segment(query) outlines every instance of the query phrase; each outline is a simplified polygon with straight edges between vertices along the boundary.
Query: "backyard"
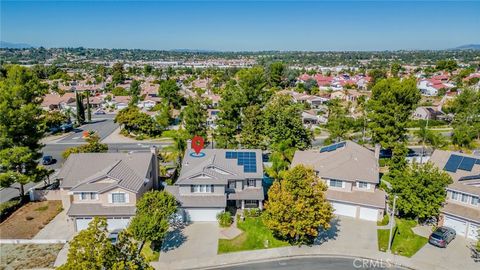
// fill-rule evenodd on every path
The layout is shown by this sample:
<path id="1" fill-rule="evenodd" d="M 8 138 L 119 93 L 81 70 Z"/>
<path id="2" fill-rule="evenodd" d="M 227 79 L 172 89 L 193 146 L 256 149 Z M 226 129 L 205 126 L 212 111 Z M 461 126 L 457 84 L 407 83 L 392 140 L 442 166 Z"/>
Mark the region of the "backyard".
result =
<path id="1" fill-rule="evenodd" d="M 61 201 L 44 201 L 40 202 L 31 202 L 23 206 L 16 211 L 9 217 L 5 221 L 0 224 L 0 239 L 31 239 L 62 210 L 62 206 Z"/>
<path id="2" fill-rule="evenodd" d="M 44 268 L 52 268 L 57 256 L 57 255 L 62 248 L 64 244 L 0 244 L 0 269 L 21 269 Z"/>
<path id="3" fill-rule="evenodd" d="M 411 257 L 427 243 L 429 239 L 415 234 L 411 229 L 417 225 L 416 221 L 396 218 L 396 225 L 393 230 L 393 239 L 391 248 L 393 253 L 407 257 Z M 388 249 L 389 231 L 388 229 L 377 229 L 378 237 L 378 247 L 380 251 L 385 251 Z"/>
<path id="4" fill-rule="evenodd" d="M 231 240 L 219 239 L 218 250 L 218 254 L 238 251 L 251 250 L 280 247 L 287 246 L 290 244 L 288 242 L 282 241 L 275 238 L 272 233 L 263 223 L 261 217 L 248 217 L 243 221 L 238 221 L 237 225 L 243 232 L 242 234 Z"/>

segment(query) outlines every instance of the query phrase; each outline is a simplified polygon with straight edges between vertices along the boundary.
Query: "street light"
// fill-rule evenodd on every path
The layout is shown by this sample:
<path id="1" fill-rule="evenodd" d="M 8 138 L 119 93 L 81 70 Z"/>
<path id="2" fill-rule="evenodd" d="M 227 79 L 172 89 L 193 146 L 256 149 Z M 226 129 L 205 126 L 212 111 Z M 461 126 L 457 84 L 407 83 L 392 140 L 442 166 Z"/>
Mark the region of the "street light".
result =
<path id="1" fill-rule="evenodd" d="M 392 237 L 393 223 L 395 222 L 394 218 L 395 208 L 396 203 L 397 195 L 394 195 L 393 205 L 393 209 L 390 216 L 390 230 L 389 235 L 388 248 L 387 252 L 391 253 L 391 247 Z"/>

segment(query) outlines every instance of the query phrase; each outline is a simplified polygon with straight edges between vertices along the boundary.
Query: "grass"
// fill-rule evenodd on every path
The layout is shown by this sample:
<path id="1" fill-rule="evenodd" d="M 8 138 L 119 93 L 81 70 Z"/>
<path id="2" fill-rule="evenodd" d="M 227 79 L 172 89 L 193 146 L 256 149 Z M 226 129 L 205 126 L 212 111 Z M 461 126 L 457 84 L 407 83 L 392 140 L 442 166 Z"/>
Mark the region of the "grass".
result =
<path id="1" fill-rule="evenodd" d="M 45 268 L 53 268 L 53 265 L 59 252 L 64 245 L 62 244 L 0 244 L 0 269 L 22 269 Z"/>
<path id="2" fill-rule="evenodd" d="M 35 209 L 35 211 L 43 212 L 44 211 L 48 210 L 49 206 L 47 205 L 43 206 L 42 206 Z"/>
<path id="3" fill-rule="evenodd" d="M 160 245 L 153 245 L 152 242 L 148 241 L 144 244 L 141 253 L 145 258 L 148 262 L 157 261 L 159 260 L 160 249 Z"/>
<path id="4" fill-rule="evenodd" d="M 417 225 L 416 221 L 396 218 L 396 225 L 393 231 L 392 252 L 402 256 L 411 257 L 427 243 L 429 239 L 415 234 L 411 229 Z M 378 240 L 378 246 L 380 251 L 386 251 L 388 247 L 389 229 L 385 230 L 377 230 Z"/>
<path id="5" fill-rule="evenodd" d="M 240 251 L 251 250 L 289 246 L 289 242 L 282 241 L 275 238 L 270 230 L 264 225 L 262 220 L 259 216 L 255 218 L 247 218 L 243 221 L 238 221 L 237 225 L 243 232 L 242 234 L 231 240 L 219 239 L 218 252 L 219 254 L 224 253 Z M 265 245 L 268 241 L 268 246 Z"/>
<path id="6" fill-rule="evenodd" d="M 388 225 L 389 221 L 389 215 L 386 214 L 382 217 L 384 218 L 380 221 L 377 221 L 377 226 L 383 226 Z"/>

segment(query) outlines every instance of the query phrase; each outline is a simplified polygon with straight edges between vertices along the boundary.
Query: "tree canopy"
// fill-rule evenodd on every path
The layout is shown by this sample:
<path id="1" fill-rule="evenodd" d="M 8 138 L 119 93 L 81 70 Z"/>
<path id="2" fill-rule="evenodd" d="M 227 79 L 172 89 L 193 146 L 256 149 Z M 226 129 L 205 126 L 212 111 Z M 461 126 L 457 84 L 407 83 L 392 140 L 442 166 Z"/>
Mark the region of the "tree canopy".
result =
<path id="1" fill-rule="evenodd" d="M 84 144 L 79 146 L 68 148 L 62 154 L 62 158 L 67 159 L 71 153 L 103 153 L 108 151 L 108 145 L 100 142 L 100 137 L 96 134 L 92 132 L 91 132 L 85 140 L 86 140 L 87 144 Z"/>
<path id="2" fill-rule="evenodd" d="M 276 236 L 297 244 L 312 243 L 317 236 L 320 228 L 327 229 L 330 227 L 330 221 L 333 216 L 333 208 L 326 199 L 325 194 L 327 187 L 316 175 L 312 169 L 299 165 L 283 173 L 281 180 L 274 182 L 268 192 L 268 200 L 265 205 L 265 210 L 263 214 L 264 224 L 271 229 Z"/>
<path id="3" fill-rule="evenodd" d="M 183 113 L 183 119 L 186 131 L 190 134 L 191 137 L 196 136 L 194 135 L 200 136 L 206 140 L 207 138 L 207 113 L 206 106 L 198 99 L 189 99 Z"/>

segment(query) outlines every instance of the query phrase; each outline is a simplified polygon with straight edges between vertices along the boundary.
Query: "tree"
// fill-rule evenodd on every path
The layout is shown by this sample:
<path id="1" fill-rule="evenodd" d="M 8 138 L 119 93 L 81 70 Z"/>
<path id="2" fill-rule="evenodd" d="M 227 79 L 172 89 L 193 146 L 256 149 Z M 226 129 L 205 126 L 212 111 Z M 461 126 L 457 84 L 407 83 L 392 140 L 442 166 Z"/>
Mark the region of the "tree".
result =
<path id="1" fill-rule="evenodd" d="M 329 143 L 340 140 L 344 139 L 348 139 L 349 132 L 353 129 L 354 125 L 354 120 L 350 117 L 347 116 L 347 110 L 342 105 L 338 99 L 334 99 L 329 101 L 327 105 L 329 114 L 328 113 L 328 117 L 327 128 L 329 132 L 329 136 L 326 143 Z"/>
<path id="2" fill-rule="evenodd" d="M 112 68 L 112 83 L 115 85 L 122 83 L 125 79 L 125 77 L 123 63 L 119 62 L 118 62 L 114 64 Z"/>
<path id="3" fill-rule="evenodd" d="M 76 101 L 76 119 L 78 124 L 80 125 L 84 123 L 85 121 L 85 113 L 83 101 L 83 96 L 82 94 L 75 91 Z"/>
<path id="4" fill-rule="evenodd" d="M 130 105 L 135 105 L 139 102 L 141 91 L 140 82 L 136 80 L 133 80 L 130 86 L 130 97 L 131 95 Z"/>
<path id="5" fill-rule="evenodd" d="M 293 147 L 299 149 L 306 149 L 311 145 L 312 137 L 312 133 L 303 126 L 300 107 L 296 104 L 294 104 L 290 96 L 286 95 L 275 95 L 265 107 L 264 116 L 264 131 L 267 136 L 268 145 L 277 145 L 285 140 L 292 144 L 287 147 Z"/>
<path id="6" fill-rule="evenodd" d="M 187 108 L 186 106 L 183 112 L 183 118 L 185 129 L 190 135 L 192 137 L 197 135 L 205 139 L 207 138 L 207 112 L 206 107 L 200 100 L 196 99 L 190 99 L 187 103 Z"/>
<path id="7" fill-rule="evenodd" d="M 241 124 L 241 116 L 246 98 L 244 92 L 239 89 L 239 87 L 232 82 L 230 82 L 226 86 L 219 105 L 220 111 L 218 115 L 217 128 L 215 131 L 215 140 L 217 148 L 237 148 L 238 146 L 237 136 L 239 133 L 239 128 Z"/>
<path id="8" fill-rule="evenodd" d="M 87 90 L 86 93 L 87 109 L 87 121 L 90 122 L 92 117 L 91 116 L 90 96 L 90 91 Z"/>
<path id="9" fill-rule="evenodd" d="M 123 231 L 119 234 L 118 241 L 115 245 L 111 243 L 108 234 L 107 223 L 105 219 L 96 217 L 90 223 L 88 228 L 79 232 L 70 243 L 70 245 L 67 257 L 67 262 L 57 269 L 61 270 L 86 269 L 113 269 L 118 270 L 153 269 L 148 264 L 143 256 L 139 252 L 138 244 L 132 240 L 131 234 L 127 231 Z"/>
<path id="10" fill-rule="evenodd" d="M 286 72 L 286 67 L 284 63 L 280 62 L 274 62 L 269 65 L 268 70 L 268 81 L 270 86 L 275 87 L 283 87 L 285 83 L 285 79 L 284 76 Z"/>
<path id="11" fill-rule="evenodd" d="M 243 94 L 243 96 L 246 98 L 242 101 L 246 102 L 241 106 L 244 107 L 251 105 L 258 105 L 262 106 L 266 103 L 270 96 L 270 94 L 265 90 L 266 82 L 266 78 L 265 73 L 263 68 L 259 66 L 251 68 L 245 69 L 240 70 L 236 75 L 238 79 L 238 85 Z"/>
<path id="12" fill-rule="evenodd" d="M 142 246 L 145 241 L 159 242 L 164 238 L 169 228 L 169 222 L 174 214 L 177 212 L 177 202 L 175 198 L 165 191 L 149 191 L 142 196 L 138 201 L 136 205 L 136 214 L 130 224 L 129 229 L 136 240 L 143 242 Z"/>
<path id="13" fill-rule="evenodd" d="M 265 211 L 263 214 L 264 223 L 276 236 L 297 244 L 310 243 L 317 237 L 319 228 L 328 229 L 333 215 L 333 208 L 327 200 L 325 194 L 327 187 L 316 175 L 313 169 L 307 168 L 302 165 L 298 165 L 284 173 L 282 179 L 274 182 L 268 192 L 268 200 L 265 205 Z"/>
<path id="14" fill-rule="evenodd" d="M 142 135 L 155 136 L 161 133 L 160 127 L 156 122 L 154 118 L 145 113 L 140 111 L 138 107 L 134 107 L 130 106 L 120 111 L 115 118 L 114 121 L 119 124 L 123 126 L 123 130 L 131 134 L 138 135 Z"/>
<path id="15" fill-rule="evenodd" d="M 383 79 L 387 78 L 387 73 L 382 69 L 373 69 L 368 72 L 368 76 L 371 77 L 371 81 L 368 84 L 368 89 L 372 89 L 377 83 L 379 81 Z"/>
<path id="16" fill-rule="evenodd" d="M 453 125 L 454 131 L 453 129 L 452 142 L 456 145 L 469 148 L 472 146 L 472 142 L 476 137 L 480 139 L 480 92 L 467 88 L 462 91 L 446 109 L 447 112 L 454 113 Z"/>
<path id="17" fill-rule="evenodd" d="M 242 126 L 240 134 L 240 142 L 243 148 L 252 149 L 264 149 L 265 147 L 263 137 L 264 139 L 263 124 L 263 113 L 261 109 L 258 105 L 253 105 L 246 108 L 245 109 L 242 116 Z"/>
<path id="18" fill-rule="evenodd" d="M 367 109 L 369 121 L 368 125 L 372 133 L 372 139 L 374 143 L 380 143 L 385 148 L 391 148 L 397 142 L 401 142 L 405 141 L 406 135 L 406 125 L 412 114 L 413 110 L 417 105 L 421 97 L 414 79 L 399 80 L 394 78 L 380 80 L 372 89 L 372 96 L 367 105 Z"/>
<path id="19" fill-rule="evenodd" d="M 108 146 L 109 145 L 100 143 L 100 137 L 96 134 L 92 132 L 91 132 L 86 139 L 87 143 L 83 145 L 75 147 L 67 148 L 62 154 L 62 158 L 67 159 L 71 153 L 103 153 L 108 151 Z"/>
<path id="20" fill-rule="evenodd" d="M 56 127 L 59 126 L 68 121 L 68 116 L 59 111 L 48 111 L 43 114 L 45 126 L 48 128 Z"/>
<path id="21" fill-rule="evenodd" d="M 447 173 L 440 170 L 429 162 L 423 165 L 414 163 L 410 166 L 406 166 L 405 170 L 392 181 L 391 193 L 397 195 L 396 206 L 402 216 L 413 218 L 417 218 L 424 220 L 434 216 L 438 216 L 441 207 L 445 200 L 446 194 L 446 187 L 452 183 L 452 179 Z"/>
<path id="22" fill-rule="evenodd" d="M 32 181 L 37 181 L 38 165 L 38 161 L 42 155 L 40 151 L 42 146 L 39 140 L 43 137 L 45 128 L 44 120 L 41 116 L 43 112 L 40 106 L 43 96 L 47 90 L 47 86 L 41 83 L 37 77 L 28 69 L 14 65 L 7 67 L 4 71 L 4 75 L 0 77 L 0 151 L 2 154 L 0 170 L 0 178 L 2 187 L 6 187 L 7 183 L 17 182 L 21 185 L 20 195 L 23 195 L 23 185 Z"/>
<path id="23" fill-rule="evenodd" d="M 144 66 L 144 71 L 143 69 L 144 76 L 148 76 L 152 73 L 153 69 L 153 66 L 147 64 L 145 65 Z"/>
<path id="24" fill-rule="evenodd" d="M 458 65 L 456 61 L 454 60 L 441 60 L 436 63 L 436 69 L 439 70 L 447 71 L 447 72 L 451 73 L 458 68 Z"/>
<path id="25" fill-rule="evenodd" d="M 443 136 L 432 131 L 428 129 L 427 129 L 426 125 L 422 125 L 419 130 L 415 132 L 416 136 L 419 138 L 419 142 L 428 144 L 435 148 L 443 147 L 447 143 Z"/>
<path id="26" fill-rule="evenodd" d="M 159 97 L 160 97 L 165 100 L 171 105 L 176 108 L 180 107 L 181 100 L 181 96 L 179 95 L 179 91 L 180 89 L 177 84 L 175 80 L 163 80 L 160 82 L 159 89 L 159 93 L 158 91 Z"/>
<path id="27" fill-rule="evenodd" d="M 394 77 L 399 77 L 399 74 L 402 69 L 403 69 L 400 63 L 394 62 L 396 63 L 392 63 L 390 70 L 391 75 Z"/>

